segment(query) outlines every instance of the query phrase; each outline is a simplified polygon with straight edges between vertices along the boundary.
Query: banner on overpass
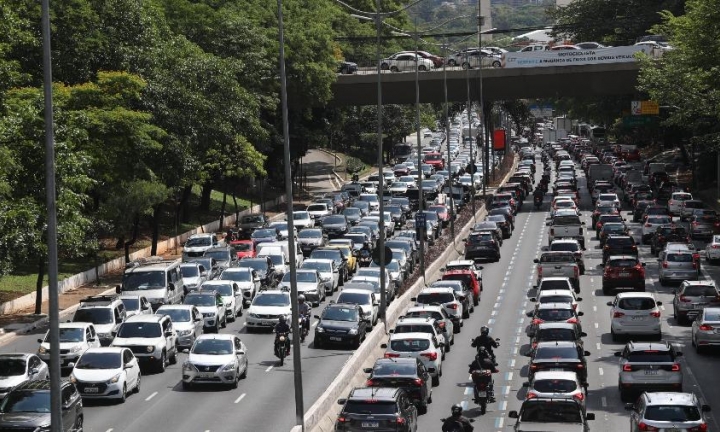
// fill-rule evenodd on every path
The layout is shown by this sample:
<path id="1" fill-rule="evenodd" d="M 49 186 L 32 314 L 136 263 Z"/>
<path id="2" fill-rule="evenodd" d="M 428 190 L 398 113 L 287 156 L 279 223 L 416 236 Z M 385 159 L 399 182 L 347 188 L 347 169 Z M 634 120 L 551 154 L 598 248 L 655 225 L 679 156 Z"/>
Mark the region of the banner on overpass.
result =
<path id="1" fill-rule="evenodd" d="M 504 54 L 502 60 L 502 68 L 525 68 L 561 66 L 617 63 L 636 62 L 635 54 L 639 52 L 643 52 L 650 55 L 650 47 L 646 46 L 627 46 L 620 47 L 586 50 L 566 50 L 550 51 L 528 52 L 509 52 Z"/>

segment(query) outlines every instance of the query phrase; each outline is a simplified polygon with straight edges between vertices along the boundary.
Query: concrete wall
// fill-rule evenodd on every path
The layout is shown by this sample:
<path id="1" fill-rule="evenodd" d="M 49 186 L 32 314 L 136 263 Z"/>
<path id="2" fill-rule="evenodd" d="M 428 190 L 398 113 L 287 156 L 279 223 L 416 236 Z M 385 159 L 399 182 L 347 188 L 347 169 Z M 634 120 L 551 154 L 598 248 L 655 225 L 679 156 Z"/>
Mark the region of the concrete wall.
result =
<path id="1" fill-rule="evenodd" d="M 62 293 L 96 281 L 98 276 L 103 276 L 110 273 L 122 270 L 125 266 L 124 256 L 105 263 L 99 266 L 77 274 L 58 282 L 58 291 Z M 172 250 L 181 248 L 181 244 L 185 242 L 191 235 L 199 233 L 218 232 L 220 225 L 220 221 L 216 220 L 212 222 L 163 241 L 158 242 L 157 249 L 158 255 L 162 255 Z M 34 292 L 13 300 L 0 304 L 0 314 L 11 314 L 35 304 L 36 293 Z M 285 196 L 283 196 L 252 207 L 236 214 L 232 214 L 224 218 L 224 227 L 234 225 L 236 217 L 255 212 L 260 212 L 264 208 L 280 205 L 286 201 Z M 130 261 L 149 256 L 152 248 L 148 247 L 130 254 Z M 48 298 L 48 287 L 45 286 L 42 293 L 43 298 Z"/>

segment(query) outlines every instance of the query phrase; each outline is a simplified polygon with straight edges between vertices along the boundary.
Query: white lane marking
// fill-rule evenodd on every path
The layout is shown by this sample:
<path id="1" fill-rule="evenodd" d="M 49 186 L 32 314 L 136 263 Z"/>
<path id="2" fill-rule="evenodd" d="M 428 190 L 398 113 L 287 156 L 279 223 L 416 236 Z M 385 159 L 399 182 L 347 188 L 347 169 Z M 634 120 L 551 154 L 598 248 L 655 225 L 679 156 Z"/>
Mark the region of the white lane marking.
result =
<path id="1" fill-rule="evenodd" d="M 272 365 L 268 367 L 265 371 L 266 372 L 268 372 L 273 369 L 274 365 L 273 367 Z"/>
<path id="2" fill-rule="evenodd" d="M 515 366 L 516 359 L 515 361 L 515 359 L 511 359 L 509 362 L 509 367 L 512 368 Z"/>
<path id="3" fill-rule="evenodd" d="M 602 375 L 600 376 L 604 375 L 604 372 L 602 368 L 598 368 L 599 375 Z"/>
<path id="4" fill-rule="evenodd" d="M 515 341 L 515 343 L 516 345 L 520 343 L 520 336 L 516 336 Z"/>
<path id="5" fill-rule="evenodd" d="M 594 326 L 597 330 L 599 327 L 599 323 L 595 322 L 594 325 Z"/>
<path id="6" fill-rule="evenodd" d="M 149 401 L 153 398 L 159 393 L 157 391 L 153 393 L 146 398 L 145 401 Z"/>
<path id="7" fill-rule="evenodd" d="M 495 316 L 497 314 L 497 310 L 494 310 L 491 312 L 491 316 Z"/>
<path id="8" fill-rule="evenodd" d="M 114 429 L 113 428 L 109 428 L 106 432 L 112 432 Z"/>
<path id="9" fill-rule="evenodd" d="M 498 417 L 500 418 L 496 418 L 495 426 L 498 430 L 499 429 L 503 428 L 504 422 L 504 418 L 502 417 Z"/>
<path id="10" fill-rule="evenodd" d="M 464 392 L 464 393 L 466 396 L 472 394 L 473 392 L 473 391 L 472 387 L 466 387 L 465 391 Z"/>
<path id="11" fill-rule="evenodd" d="M 597 350 L 601 350 L 601 343 L 597 342 L 599 343 L 596 343 L 596 348 Z"/>
<path id="12" fill-rule="evenodd" d="M 593 307 L 593 311 L 596 312 L 597 312 L 597 306 L 594 305 Z"/>
<path id="13" fill-rule="evenodd" d="M 243 399 L 246 397 L 246 393 L 244 393 L 240 395 L 234 402 L 236 404 L 237 404 Z"/>
<path id="14" fill-rule="evenodd" d="M 603 408 L 607 407 L 607 400 L 605 396 L 604 395 L 601 399 L 601 403 Z"/>
<path id="15" fill-rule="evenodd" d="M 313 322 L 315 323 L 312 323 L 311 327 L 313 327 L 317 326 L 318 322 Z"/>
<path id="16" fill-rule="evenodd" d="M 512 381 L 513 377 L 513 372 L 507 372 L 506 376 L 506 380 L 508 381 Z"/>
<path id="17" fill-rule="evenodd" d="M 500 306 L 500 302 L 496 302 L 493 307 L 495 309 L 496 309 Z"/>
<path id="18" fill-rule="evenodd" d="M 665 306 L 664 305 L 660 305 L 660 308 L 663 312 L 665 310 Z"/>
<path id="19" fill-rule="evenodd" d="M 507 401 L 501 401 L 498 405 L 499 410 L 501 411 L 505 411 L 507 408 Z"/>
<path id="20" fill-rule="evenodd" d="M 488 325 L 491 325 L 495 323 L 495 319 L 492 318 L 488 320 Z"/>

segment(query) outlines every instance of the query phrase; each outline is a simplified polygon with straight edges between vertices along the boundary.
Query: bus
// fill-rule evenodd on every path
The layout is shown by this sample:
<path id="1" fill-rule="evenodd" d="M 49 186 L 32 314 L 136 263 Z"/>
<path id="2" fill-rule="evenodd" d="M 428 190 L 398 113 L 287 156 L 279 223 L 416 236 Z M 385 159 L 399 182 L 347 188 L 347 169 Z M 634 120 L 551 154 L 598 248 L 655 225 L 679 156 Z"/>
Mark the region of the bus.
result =
<path id="1" fill-rule="evenodd" d="M 396 143 L 393 148 L 393 157 L 397 163 L 402 163 L 408 160 L 412 153 L 412 145 L 405 143 Z"/>

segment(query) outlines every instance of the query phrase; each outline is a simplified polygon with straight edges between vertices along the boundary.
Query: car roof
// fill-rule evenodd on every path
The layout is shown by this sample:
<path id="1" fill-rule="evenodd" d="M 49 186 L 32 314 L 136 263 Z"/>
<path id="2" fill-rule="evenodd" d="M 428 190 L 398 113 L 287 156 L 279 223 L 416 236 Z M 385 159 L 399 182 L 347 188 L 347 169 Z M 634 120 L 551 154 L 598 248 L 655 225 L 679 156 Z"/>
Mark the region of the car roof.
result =
<path id="1" fill-rule="evenodd" d="M 533 381 L 544 380 L 553 380 L 558 379 L 565 380 L 578 381 L 577 374 L 576 372 L 566 371 L 536 371 L 533 376 Z"/>
<path id="2" fill-rule="evenodd" d="M 406 333 L 394 333 L 390 335 L 390 340 L 418 339 L 425 339 L 429 340 L 433 337 L 431 334 L 422 332 L 410 332 Z"/>
<path id="3" fill-rule="evenodd" d="M 344 293 L 351 294 L 361 294 L 368 295 L 372 294 L 370 291 L 361 289 L 344 289 L 338 294 L 340 295 Z"/>
<path id="4" fill-rule="evenodd" d="M 418 317 L 401 317 L 396 324 L 396 325 L 403 324 L 434 324 L 432 323 L 437 320 L 434 319 L 429 317 L 424 318 Z"/>
<path id="5" fill-rule="evenodd" d="M 358 388 L 354 388 L 348 396 L 348 400 L 375 400 L 379 399 L 390 400 L 395 400 L 400 392 L 404 392 L 402 389 L 393 387 L 362 387 Z"/>
<path id="6" fill-rule="evenodd" d="M 608 257 L 608 261 L 612 260 L 625 259 L 639 260 L 640 259 L 636 256 L 632 255 L 612 255 Z"/>
<path id="7" fill-rule="evenodd" d="M 235 339 L 235 335 L 227 333 L 206 333 L 208 334 L 203 334 L 197 337 L 196 341 L 199 340 L 211 339 L 214 340 L 227 340 L 231 341 Z"/>
<path id="8" fill-rule="evenodd" d="M 122 347 L 109 346 L 105 347 L 91 347 L 86 350 L 85 353 L 112 353 L 121 354 L 125 349 L 129 349 L 126 347 Z"/>
<path id="9" fill-rule="evenodd" d="M 576 342 L 574 341 L 542 341 L 538 343 L 536 348 L 547 347 L 565 347 L 565 348 L 569 347 L 573 347 L 573 348 L 578 346 Z"/>
<path id="10" fill-rule="evenodd" d="M 172 305 L 163 305 L 158 308 L 155 312 L 156 316 L 157 315 L 159 311 L 166 310 L 174 309 L 191 310 L 197 306 L 192 305 L 178 304 L 174 304 Z"/>
<path id="11" fill-rule="evenodd" d="M 565 281 L 569 282 L 570 280 L 570 278 L 566 277 L 545 277 L 541 279 L 540 283 L 542 283 L 544 281 Z"/>
<path id="12" fill-rule="evenodd" d="M 642 342 L 632 341 L 627 343 L 626 348 L 632 351 L 658 351 L 662 350 L 664 351 L 668 351 L 672 349 L 672 345 L 668 342 L 664 341 L 656 342 Z"/>
<path id="13" fill-rule="evenodd" d="M 646 400 L 646 405 L 697 405 L 698 403 L 697 397 L 692 393 L 670 392 L 654 392 L 650 393 L 643 393 Z"/>
<path id="14" fill-rule="evenodd" d="M 649 298 L 654 299 L 654 295 L 652 293 L 648 292 L 621 292 L 616 295 L 617 299 L 636 298 Z"/>
<path id="15" fill-rule="evenodd" d="M 572 296 L 573 291 L 570 289 L 565 290 L 561 289 L 552 289 L 550 290 L 545 290 L 541 291 L 538 295 L 538 297 L 547 296 L 560 295 L 564 295 L 562 296 L 568 295 Z"/>
<path id="16" fill-rule="evenodd" d="M 92 323 L 82 322 L 63 322 L 59 323 L 59 328 L 85 328 L 89 327 L 93 325 Z"/>
<path id="17" fill-rule="evenodd" d="M 551 303 L 546 303 L 538 304 L 538 308 L 541 309 L 574 309 L 571 303 L 567 302 L 555 302 Z"/>
<path id="18" fill-rule="evenodd" d="M 161 316 L 152 314 L 146 314 L 144 315 L 134 315 L 126 319 L 125 323 L 140 322 L 144 322 L 151 323 L 158 322 L 165 316 Z"/>
<path id="19" fill-rule="evenodd" d="M 440 312 L 443 310 L 443 306 L 439 305 L 427 304 L 421 304 L 407 308 L 406 314 L 411 312 L 422 311 L 426 310 Z"/>
<path id="20" fill-rule="evenodd" d="M 26 353 L 0 353 L 0 358 L 8 358 L 21 359 L 25 359 L 25 360 L 34 354 Z"/>
<path id="21" fill-rule="evenodd" d="M 537 330 L 548 329 L 566 329 L 575 331 L 577 328 L 576 324 L 572 323 L 562 322 L 546 322 L 538 324 Z"/>
<path id="22" fill-rule="evenodd" d="M 310 258 L 303 260 L 303 263 L 311 263 L 315 262 L 322 263 L 331 263 L 335 262 L 331 259 L 323 258 Z"/>
<path id="23" fill-rule="evenodd" d="M 449 287 L 427 287 L 423 289 L 422 289 L 420 293 L 417 294 L 436 293 L 454 293 L 455 292 L 453 288 Z"/>

